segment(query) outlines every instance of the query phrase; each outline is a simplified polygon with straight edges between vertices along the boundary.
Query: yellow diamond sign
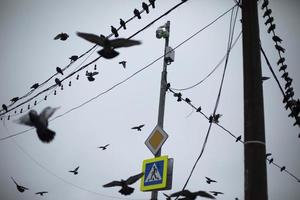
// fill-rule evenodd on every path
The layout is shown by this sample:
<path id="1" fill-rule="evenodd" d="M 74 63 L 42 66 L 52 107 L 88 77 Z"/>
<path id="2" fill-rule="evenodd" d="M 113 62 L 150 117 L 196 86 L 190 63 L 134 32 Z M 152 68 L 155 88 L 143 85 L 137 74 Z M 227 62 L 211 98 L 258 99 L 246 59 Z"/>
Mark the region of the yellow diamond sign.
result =
<path id="1" fill-rule="evenodd" d="M 153 154 L 154 155 L 156 155 L 159 150 L 164 143 L 168 137 L 168 135 L 161 127 L 157 125 L 151 133 L 145 142 L 146 145 L 150 150 Z"/>

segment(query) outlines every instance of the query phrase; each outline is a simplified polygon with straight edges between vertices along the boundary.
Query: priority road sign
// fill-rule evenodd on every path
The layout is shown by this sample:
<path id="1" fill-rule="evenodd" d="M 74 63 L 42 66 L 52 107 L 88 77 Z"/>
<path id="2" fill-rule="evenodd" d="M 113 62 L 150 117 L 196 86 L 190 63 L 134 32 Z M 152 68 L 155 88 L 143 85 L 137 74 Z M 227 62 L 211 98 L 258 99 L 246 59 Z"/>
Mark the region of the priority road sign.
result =
<path id="1" fill-rule="evenodd" d="M 141 191 L 148 191 L 161 189 L 165 189 L 167 186 L 167 180 L 168 160 L 168 156 L 160 156 L 162 157 L 157 157 L 150 159 L 149 159 L 143 161 L 142 171 L 144 172 L 144 176 L 142 177 L 141 184 Z"/>
<path id="2" fill-rule="evenodd" d="M 147 139 L 146 138 L 145 144 L 153 154 L 155 156 L 162 146 L 167 139 L 168 138 L 168 134 L 159 126 L 157 125 L 153 130 Z"/>

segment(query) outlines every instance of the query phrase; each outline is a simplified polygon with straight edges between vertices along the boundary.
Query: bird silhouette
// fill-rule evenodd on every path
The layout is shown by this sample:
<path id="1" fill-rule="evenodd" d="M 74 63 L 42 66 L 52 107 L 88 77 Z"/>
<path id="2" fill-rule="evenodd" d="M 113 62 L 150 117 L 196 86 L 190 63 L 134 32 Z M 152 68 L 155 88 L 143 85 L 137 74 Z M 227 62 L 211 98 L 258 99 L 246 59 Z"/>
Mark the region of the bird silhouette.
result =
<path id="1" fill-rule="evenodd" d="M 138 9 L 134 9 L 133 13 L 134 13 L 135 16 L 139 19 L 141 19 L 141 17 L 140 13 Z"/>
<path id="2" fill-rule="evenodd" d="M 72 61 L 70 62 L 75 62 L 79 57 L 77 55 L 72 55 L 69 59 Z"/>
<path id="3" fill-rule="evenodd" d="M 266 153 L 265 157 L 266 155 L 266 159 L 267 158 L 273 154 L 270 153 Z"/>
<path id="4" fill-rule="evenodd" d="M 268 28 L 267 32 L 270 33 L 272 32 L 270 31 L 274 31 L 276 27 L 276 26 L 277 25 L 273 24 Z"/>
<path id="5" fill-rule="evenodd" d="M 51 142 L 54 138 L 55 136 L 55 132 L 49 129 L 48 128 L 48 120 L 54 113 L 60 107 L 53 108 L 49 106 L 45 108 L 44 108 L 40 114 L 38 114 L 36 110 L 31 110 L 26 114 L 21 117 L 17 120 L 15 121 L 18 123 L 36 128 L 36 130 L 38 137 L 43 143 L 47 143 Z"/>
<path id="6" fill-rule="evenodd" d="M 4 104 L 2 104 L 3 111 L 4 110 L 6 111 L 4 112 L 8 112 L 8 107 Z"/>
<path id="7" fill-rule="evenodd" d="M 77 167 L 73 170 L 70 170 L 69 172 L 74 174 L 75 175 L 79 174 L 78 173 L 79 166 Z"/>
<path id="8" fill-rule="evenodd" d="M 215 183 L 218 182 L 208 177 L 204 177 L 206 178 L 206 182 L 209 184 L 211 183 Z"/>
<path id="9" fill-rule="evenodd" d="M 185 102 L 187 103 L 191 103 L 191 100 L 189 98 L 185 98 Z"/>
<path id="10" fill-rule="evenodd" d="M 91 82 L 95 80 L 94 76 L 99 74 L 100 73 L 96 71 L 92 72 L 88 72 L 88 70 L 86 73 L 87 79 Z"/>
<path id="11" fill-rule="evenodd" d="M 219 118 L 223 115 L 219 114 L 214 114 L 210 116 L 209 119 L 209 123 L 219 123 Z"/>
<path id="12" fill-rule="evenodd" d="M 287 65 L 285 64 L 281 66 L 279 70 L 280 71 L 285 71 L 287 69 Z"/>
<path id="13" fill-rule="evenodd" d="M 111 32 L 115 35 L 113 36 L 118 37 L 119 35 L 117 29 L 113 26 L 111 26 Z"/>
<path id="14" fill-rule="evenodd" d="M 63 75 L 63 71 L 60 67 L 56 67 L 56 68 L 57 73 L 61 73 L 59 74 Z"/>
<path id="15" fill-rule="evenodd" d="M 58 86 L 62 86 L 60 79 L 56 78 L 55 77 L 55 82 Z"/>
<path id="16" fill-rule="evenodd" d="M 280 57 L 282 58 L 279 58 L 278 62 L 277 60 L 277 65 L 282 64 L 285 62 L 285 58 L 284 57 Z"/>
<path id="17" fill-rule="evenodd" d="M 285 49 L 281 46 L 276 44 L 275 47 L 277 50 L 283 53 L 285 52 Z"/>
<path id="18" fill-rule="evenodd" d="M 220 194 L 225 194 L 223 192 L 213 191 L 208 191 L 211 193 L 215 196 L 218 196 Z"/>
<path id="19" fill-rule="evenodd" d="M 33 89 L 37 89 L 39 87 L 39 83 L 36 83 L 34 84 L 29 88 Z"/>
<path id="20" fill-rule="evenodd" d="M 143 172 L 136 175 L 131 176 L 126 180 L 121 179 L 120 181 L 113 181 L 108 183 L 102 186 L 105 187 L 110 187 L 121 186 L 121 189 L 118 191 L 123 195 L 129 195 L 133 193 L 134 192 L 134 188 L 127 186 L 133 184 L 141 178 L 144 174 Z"/>
<path id="21" fill-rule="evenodd" d="M 236 138 L 236 142 L 240 141 L 242 137 L 241 135 Z"/>
<path id="22" fill-rule="evenodd" d="M 271 23 L 275 20 L 273 19 L 275 18 L 271 17 L 269 18 L 265 21 L 265 25 L 269 24 L 273 24 Z"/>
<path id="23" fill-rule="evenodd" d="M 58 40 L 59 39 L 63 41 L 67 40 L 69 36 L 67 33 L 62 33 L 64 32 L 57 34 L 54 38 L 54 40 Z"/>
<path id="24" fill-rule="evenodd" d="M 267 7 L 269 3 L 269 0 L 264 0 L 263 5 L 262 3 L 261 9 L 263 9 Z"/>
<path id="25" fill-rule="evenodd" d="M 102 146 L 97 147 L 103 150 L 106 150 L 109 145 L 110 144 L 107 144 L 103 146 Z"/>
<path id="26" fill-rule="evenodd" d="M 270 77 L 262 76 L 262 81 L 266 81 L 266 80 L 270 79 Z"/>
<path id="27" fill-rule="evenodd" d="M 126 29 L 126 22 L 122 19 L 120 17 L 120 22 L 121 28 L 122 26 L 125 31 Z"/>
<path id="28" fill-rule="evenodd" d="M 176 192 L 170 195 L 170 197 L 178 197 L 182 196 L 185 197 L 180 199 L 185 200 L 194 200 L 198 197 L 197 196 L 213 199 L 215 199 L 215 197 L 210 194 L 209 193 L 205 191 L 201 191 L 191 192 L 188 190 L 181 190 L 183 191 Z"/>
<path id="29" fill-rule="evenodd" d="M 275 35 L 272 37 L 272 38 L 274 42 L 278 42 L 281 43 L 282 41 L 283 40 L 279 37 Z"/>
<path id="30" fill-rule="evenodd" d="M 146 11 L 147 15 L 149 13 L 149 9 L 148 5 L 144 2 L 142 4 L 142 8 Z"/>
<path id="31" fill-rule="evenodd" d="M 199 106 L 196 110 L 196 112 L 201 112 L 201 106 Z"/>
<path id="32" fill-rule="evenodd" d="M 141 131 L 143 129 L 141 128 L 145 126 L 145 124 L 143 124 L 141 125 L 132 127 L 131 129 L 138 130 L 136 131 Z"/>
<path id="33" fill-rule="evenodd" d="M 155 8 L 155 0 L 149 0 L 150 5 L 151 3 L 152 8 Z"/>
<path id="34" fill-rule="evenodd" d="M 98 52 L 100 55 L 107 59 L 111 59 L 119 55 L 119 54 L 120 53 L 113 49 L 124 47 L 128 47 L 141 44 L 141 42 L 136 40 L 132 40 L 123 38 L 114 39 L 110 40 L 106 38 L 102 35 L 100 37 L 94 34 L 87 33 L 77 32 L 77 35 L 82 38 L 88 41 L 96 44 L 104 48 Z"/>
<path id="35" fill-rule="evenodd" d="M 270 159 L 269 160 L 269 164 L 273 163 L 274 159 L 272 158 Z"/>
<path id="36" fill-rule="evenodd" d="M 15 184 L 17 188 L 18 191 L 22 193 L 26 190 L 30 190 L 29 189 L 25 187 L 20 185 L 15 181 L 13 177 L 11 177 L 11 178 Z"/>
<path id="37" fill-rule="evenodd" d="M 119 64 L 123 64 L 122 65 L 125 70 L 126 66 L 126 61 L 120 61 Z"/>
<path id="38" fill-rule="evenodd" d="M 42 196 L 47 193 L 49 192 L 46 191 L 40 191 L 42 192 L 37 192 L 34 194 Z"/>
<path id="39" fill-rule="evenodd" d="M 281 172 L 285 170 L 287 168 L 284 166 L 283 165 L 280 169 Z"/>
<path id="40" fill-rule="evenodd" d="M 263 17 L 264 18 L 267 16 L 271 17 L 270 16 L 271 12 L 272 14 L 272 10 L 271 9 L 267 9 L 264 14 Z"/>
<path id="41" fill-rule="evenodd" d="M 14 103 L 17 102 L 19 99 L 19 97 L 15 97 L 10 100 L 13 104 Z"/>

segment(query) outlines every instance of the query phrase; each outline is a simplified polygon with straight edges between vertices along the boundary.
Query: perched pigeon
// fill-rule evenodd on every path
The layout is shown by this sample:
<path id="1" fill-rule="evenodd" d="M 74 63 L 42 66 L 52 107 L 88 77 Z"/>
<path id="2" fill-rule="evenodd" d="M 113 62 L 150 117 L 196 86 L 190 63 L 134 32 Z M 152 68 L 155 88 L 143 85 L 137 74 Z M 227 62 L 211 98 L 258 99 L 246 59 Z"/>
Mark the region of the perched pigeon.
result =
<path id="1" fill-rule="evenodd" d="M 263 17 L 264 18 L 267 16 L 271 17 L 270 16 L 271 12 L 272 14 L 272 10 L 271 9 L 267 9 L 264 14 Z"/>
<path id="2" fill-rule="evenodd" d="M 10 101 L 14 103 L 18 101 L 19 99 L 19 97 L 15 97 L 10 100 Z"/>
<path id="3" fill-rule="evenodd" d="M 97 147 L 103 150 L 106 150 L 109 145 L 110 144 L 107 144 L 103 146 L 102 146 Z"/>
<path id="4" fill-rule="evenodd" d="M 120 61 L 119 64 L 123 64 L 122 65 L 125 70 L 126 66 L 126 61 Z"/>
<path id="5" fill-rule="evenodd" d="M 285 71 L 287 69 L 287 65 L 285 64 L 281 66 L 279 70 L 280 71 Z"/>
<path id="6" fill-rule="evenodd" d="M 121 179 L 120 181 L 113 181 L 102 186 L 104 187 L 108 187 L 121 186 L 121 190 L 120 188 L 119 193 L 123 194 L 124 195 L 129 195 L 133 193 L 134 189 L 134 188 L 127 186 L 133 184 L 141 178 L 144 174 L 143 172 L 136 175 L 130 177 L 126 180 Z"/>
<path id="7" fill-rule="evenodd" d="M 206 178 L 206 182 L 209 184 L 213 182 L 217 183 L 215 182 L 218 182 L 208 177 L 204 177 Z"/>
<path id="8" fill-rule="evenodd" d="M 241 135 L 236 138 L 236 142 L 240 141 L 242 137 Z"/>
<path id="9" fill-rule="evenodd" d="M 132 40 L 123 38 L 114 39 L 110 40 L 106 38 L 102 35 L 100 37 L 94 34 L 87 33 L 77 32 L 77 35 L 82 38 L 88 41 L 99 45 L 100 46 L 104 48 L 98 52 L 100 55 L 107 59 L 111 59 L 119 55 L 119 52 L 118 52 L 113 49 L 124 47 L 128 47 L 141 44 L 141 42 L 136 40 Z"/>
<path id="10" fill-rule="evenodd" d="M 176 192 L 170 195 L 170 197 L 177 197 L 182 196 L 186 198 L 182 198 L 180 199 L 190 200 L 194 200 L 198 197 L 196 196 L 199 196 L 207 198 L 214 199 L 216 198 L 207 192 L 205 191 L 190 192 L 189 190 L 181 190 L 183 191 Z"/>
<path id="11" fill-rule="evenodd" d="M 11 178 L 15 184 L 17 188 L 18 191 L 22 193 L 23 192 L 26 190 L 30 190 L 29 189 L 25 187 L 18 184 L 13 178 L 12 176 Z"/>
<path id="12" fill-rule="evenodd" d="M 270 159 L 269 160 L 269 164 L 273 163 L 274 159 L 272 158 Z"/>
<path id="13" fill-rule="evenodd" d="M 55 82 L 58 86 L 62 86 L 61 81 L 57 78 L 55 78 Z"/>
<path id="14" fill-rule="evenodd" d="M 86 74 L 87 78 L 90 82 L 95 80 L 94 76 L 99 74 L 100 73 L 96 71 L 94 72 L 88 72 L 87 70 Z"/>
<path id="15" fill-rule="evenodd" d="M 155 0 L 149 0 L 150 5 L 151 3 L 152 8 L 155 8 Z"/>
<path id="16" fill-rule="evenodd" d="M 283 53 L 285 52 L 285 49 L 281 46 L 276 44 L 275 47 L 277 50 Z"/>
<path id="17" fill-rule="evenodd" d="M 60 33 L 54 37 L 54 40 L 58 40 L 59 39 L 63 41 L 67 40 L 69 36 L 67 33 L 62 33 L 64 32 Z"/>
<path id="18" fill-rule="evenodd" d="M 274 19 L 275 18 L 271 17 L 269 18 L 265 21 L 265 25 L 269 24 L 270 23 L 271 25 L 274 20 Z"/>
<path id="19" fill-rule="evenodd" d="M 39 87 L 39 83 L 36 83 L 34 84 L 29 88 L 33 89 L 37 89 Z"/>
<path id="20" fill-rule="evenodd" d="M 138 131 L 141 131 L 141 128 L 145 126 L 145 124 L 144 124 L 130 128 L 133 129 L 134 129 Z"/>
<path id="21" fill-rule="evenodd" d="M 8 109 L 6 105 L 4 104 L 2 104 L 3 111 L 4 109 L 6 113 L 7 111 L 8 113 Z"/>
<path id="22" fill-rule="evenodd" d="M 281 172 L 285 170 L 287 168 L 284 166 L 283 165 L 280 169 Z"/>
<path id="23" fill-rule="evenodd" d="M 201 112 L 201 106 L 199 106 L 196 111 L 197 112 Z"/>
<path id="24" fill-rule="evenodd" d="M 63 75 L 63 72 L 61 68 L 60 67 L 56 67 L 56 68 L 57 73 L 61 73 L 59 74 Z"/>
<path id="25" fill-rule="evenodd" d="M 72 61 L 70 62 L 75 62 L 79 57 L 76 55 L 71 56 L 69 59 Z"/>
<path id="26" fill-rule="evenodd" d="M 49 192 L 46 191 L 43 191 L 35 193 L 37 195 L 43 196 L 45 194 Z"/>
<path id="27" fill-rule="evenodd" d="M 142 4 L 142 8 L 146 11 L 147 15 L 149 13 L 149 9 L 148 5 L 144 2 Z"/>
<path id="28" fill-rule="evenodd" d="M 270 79 L 270 77 L 262 76 L 262 81 L 266 81 L 266 80 Z"/>
<path id="29" fill-rule="evenodd" d="M 111 26 L 111 32 L 115 35 L 113 36 L 118 37 L 119 35 L 117 29 L 113 26 Z"/>
<path id="30" fill-rule="evenodd" d="M 262 3 L 261 9 L 263 9 L 267 7 L 269 3 L 269 0 L 264 0 L 263 5 Z"/>
<path id="31" fill-rule="evenodd" d="M 138 9 L 134 9 L 133 13 L 134 13 L 135 16 L 139 19 L 141 19 L 141 17 L 140 13 Z"/>
<path id="32" fill-rule="evenodd" d="M 272 37 L 272 38 L 274 42 L 278 42 L 281 43 L 282 41 L 283 40 L 279 37 L 275 35 Z"/>
<path id="33" fill-rule="evenodd" d="M 36 128 L 36 131 L 39 138 L 42 142 L 47 143 L 51 142 L 54 138 L 55 136 L 55 132 L 49 129 L 48 128 L 48 120 L 54 113 L 59 107 L 54 108 L 50 107 L 45 107 L 39 115 L 36 110 L 31 110 L 26 114 L 19 118 L 16 122 L 22 124 L 34 127 Z"/>
<path id="34" fill-rule="evenodd" d="M 126 29 L 126 22 L 122 19 L 120 17 L 120 22 L 121 28 L 122 26 L 125 31 Z"/>
<path id="35" fill-rule="evenodd" d="M 218 196 L 220 194 L 225 194 L 223 192 L 213 191 L 208 191 L 211 193 L 215 196 Z"/>
<path id="36" fill-rule="evenodd" d="M 276 26 L 277 25 L 273 24 L 268 28 L 267 32 L 270 33 L 275 30 Z"/>
<path id="37" fill-rule="evenodd" d="M 77 167 L 73 170 L 70 170 L 69 172 L 74 174 L 75 175 L 79 174 L 78 173 L 79 166 Z"/>

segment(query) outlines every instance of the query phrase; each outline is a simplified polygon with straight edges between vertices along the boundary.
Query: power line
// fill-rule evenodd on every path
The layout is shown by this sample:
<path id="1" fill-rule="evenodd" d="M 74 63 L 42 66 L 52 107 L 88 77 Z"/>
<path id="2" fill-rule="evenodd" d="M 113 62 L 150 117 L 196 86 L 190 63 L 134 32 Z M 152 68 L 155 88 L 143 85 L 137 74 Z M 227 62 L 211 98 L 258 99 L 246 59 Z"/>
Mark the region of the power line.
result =
<path id="1" fill-rule="evenodd" d="M 50 121 L 63 116 L 77 109 L 94 100 L 98 98 L 112 90 L 118 86 L 124 83 L 135 76 L 149 67 L 155 63 L 159 60 L 165 56 L 163 55 L 161 55 L 161 56 L 157 58 L 144 67 L 134 73 L 125 79 L 118 83 L 114 85 L 108 89 L 98 94 L 92 98 L 73 108 L 58 116 L 57 116 Z M 177 45 L 174 49 L 174 50 L 178 48 L 193 38 L 198 34 L 203 31 L 211 25 L 214 23 L 209 23 L 209 24 L 199 30 L 194 34 L 186 39 L 182 42 Z M 27 130 L 13 134 L 9 136 L 2 138 L 0 138 L 0 141 L 6 140 L 7 139 L 24 133 L 32 129 L 27 129 Z M 97 61 L 101 56 L 98 57 L 89 63 L 83 66 L 75 72 L 71 73 L 69 76 L 71 76 L 77 72 L 83 69 L 89 65 Z M 220 20 L 220 16 L 223 16 L 234 8 L 236 6 L 234 6 L 216 18 Z M 216 22 L 216 20 L 213 20 L 213 22 Z M 168 53 L 170 52 L 165 52 Z"/>

